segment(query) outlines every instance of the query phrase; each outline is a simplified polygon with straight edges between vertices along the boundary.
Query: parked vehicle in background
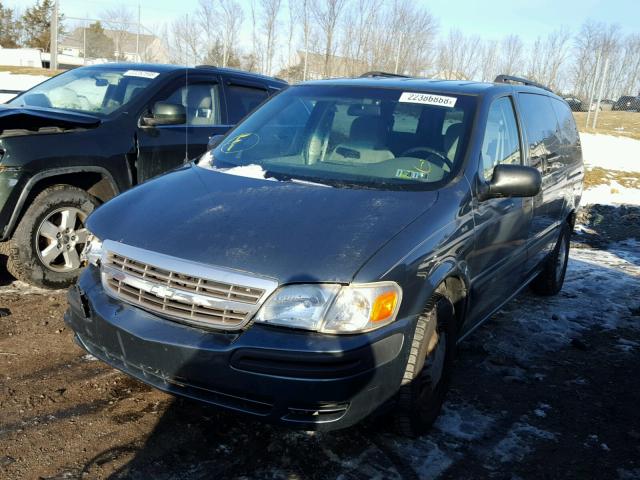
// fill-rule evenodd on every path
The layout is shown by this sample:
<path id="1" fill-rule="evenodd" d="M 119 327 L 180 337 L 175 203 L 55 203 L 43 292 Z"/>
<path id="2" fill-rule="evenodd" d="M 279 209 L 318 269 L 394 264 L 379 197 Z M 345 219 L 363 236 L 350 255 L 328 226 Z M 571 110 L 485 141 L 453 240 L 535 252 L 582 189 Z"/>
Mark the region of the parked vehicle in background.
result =
<path id="1" fill-rule="evenodd" d="M 39 286 L 59 288 L 70 285 L 77 277 L 80 267 L 80 255 L 88 238 L 83 222 L 96 206 L 121 192 L 182 164 L 204 153 L 210 136 L 224 133 L 269 96 L 288 85 L 284 81 L 250 73 L 204 66 L 195 68 L 149 64 L 104 64 L 75 69 L 56 76 L 19 95 L 0 109 L 0 241 L 5 241 L 4 250 L 8 252 L 8 269 L 16 278 Z"/>
<path id="2" fill-rule="evenodd" d="M 626 95 L 627 96 L 622 96 L 613 104 L 612 110 L 617 111 L 629 111 L 640 112 L 640 96 L 635 97 Z"/>
<path id="3" fill-rule="evenodd" d="M 297 428 L 324 430 L 348 427 L 370 414 L 392 408 L 398 429 L 409 436 L 423 433 L 439 414 L 452 374 L 456 344 L 530 283 L 541 295 L 554 295 L 562 288 L 584 171 L 578 132 L 568 103 L 544 88 L 517 83 L 529 81 L 501 76 L 495 84 L 370 76 L 366 78 L 316 81 L 290 87 L 261 106 L 200 160 L 120 195 L 93 213 L 86 224 L 92 235 L 85 257 L 90 264 L 69 293 L 69 309 L 64 317 L 81 345 L 94 356 L 154 387 Z"/>
<path id="4" fill-rule="evenodd" d="M 576 97 L 570 97 L 564 97 L 564 99 L 567 103 L 573 112 L 586 112 L 587 108 L 583 101 Z"/>
<path id="5" fill-rule="evenodd" d="M 604 99 L 600 101 L 600 106 L 599 110 L 602 111 L 611 111 L 615 102 L 615 101 L 607 99 Z M 595 111 L 595 110 L 597 106 L 597 101 L 593 101 L 591 108 L 591 111 Z"/>

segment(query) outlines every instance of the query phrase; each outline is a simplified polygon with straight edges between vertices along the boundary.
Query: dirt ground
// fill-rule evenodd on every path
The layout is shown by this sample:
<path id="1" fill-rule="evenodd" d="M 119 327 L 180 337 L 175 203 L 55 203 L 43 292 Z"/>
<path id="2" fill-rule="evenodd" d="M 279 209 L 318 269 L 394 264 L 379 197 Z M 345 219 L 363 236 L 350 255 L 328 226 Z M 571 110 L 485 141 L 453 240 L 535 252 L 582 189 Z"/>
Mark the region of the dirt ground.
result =
<path id="1" fill-rule="evenodd" d="M 160 393 L 87 356 L 73 341 L 71 332 L 64 326 L 65 292 L 43 292 L 14 284 L 0 263 L 0 479 L 201 479 L 205 478 L 280 479 L 458 478 L 534 479 L 640 479 L 640 287 L 640 226 L 637 209 L 616 210 L 618 218 L 606 222 L 611 213 L 593 209 L 581 215 L 582 233 L 576 235 L 564 291 L 554 299 L 541 299 L 526 291 L 460 345 L 453 384 L 444 411 L 430 434 L 415 440 L 398 437 L 388 428 L 385 419 L 371 420 L 349 430 L 331 433 L 294 432 Z"/>

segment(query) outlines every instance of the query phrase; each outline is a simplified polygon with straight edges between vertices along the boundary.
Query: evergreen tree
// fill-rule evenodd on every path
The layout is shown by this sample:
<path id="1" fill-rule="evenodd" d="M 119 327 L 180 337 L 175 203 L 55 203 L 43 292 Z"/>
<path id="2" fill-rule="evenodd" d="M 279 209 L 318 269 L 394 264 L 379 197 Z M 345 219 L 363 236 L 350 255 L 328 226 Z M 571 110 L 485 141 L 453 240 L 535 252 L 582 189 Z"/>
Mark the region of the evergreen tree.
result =
<path id="1" fill-rule="evenodd" d="M 25 46 L 33 48 L 40 48 L 46 51 L 50 51 L 50 37 L 51 21 L 54 9 L 54 0 L 37 0 L 35 5 L 25 11 L 22 17 L 22 24 L 25 36 Z M 59 14 L 58 21 L 58 35 L 61 36 L 65 33 L 63 27 L 63 15 Z"/>
<path id="2" fill-rule="evenodd" d="M 12 9 L 3 6 L 0 0 L 0 47 L 7 48 L 16 48 L 20 46 L 20 24 L 15 17 L 14 12 Z"/>
<path id="3" fill-rule="evenodd" d="M 106 35 L 100 21 L 96 21 L 88 26 L 85 33 L 86 37 L 86 56 L 92 58 L 97 58 L 114 59 L 115 45 L 113 40 Z"/>

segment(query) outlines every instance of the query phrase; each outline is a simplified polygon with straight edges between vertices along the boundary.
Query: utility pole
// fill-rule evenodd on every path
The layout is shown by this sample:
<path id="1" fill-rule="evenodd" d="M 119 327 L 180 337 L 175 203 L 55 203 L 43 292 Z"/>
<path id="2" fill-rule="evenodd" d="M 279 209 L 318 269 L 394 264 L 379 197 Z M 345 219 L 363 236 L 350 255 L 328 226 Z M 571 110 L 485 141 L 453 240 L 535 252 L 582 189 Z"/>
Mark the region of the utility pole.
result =
<path id="1" fill-rule="evenodd" d="M 59 11 L 59 7 L 58 0 L 54 0 L 53 16 L 51 20 L 50 33 L 51 36 L 50 41 L 50 70 L 57 70 L 58 64 L 57 60 L 58 42 L 58 32 L 59 28 L 58 23 Z"/>
<path id="2" fill-rule="evenodd" d="M 141 9 L 139 1 L 138 3 L 138 20 L 137 25 L 136 46 L 136 58 L 137 62 L 140 62 L 139 43 L 140 35 L 141 15 Z"/>
<path id="3" fill-rule="evenodd" d="M 601 80 L 600 87 L 595 108 L 594 116 L 593 121 L 592 128 L 595 129 L 597 124 L 598 115 L 600 107 L 603 94 L 604 87 L 607 75 L 609 64 L 609 58 L 607 58 L 605 62 L 604 68 Z M 590 110 L 591 106 L 590 104 L 589 108 Z"/>

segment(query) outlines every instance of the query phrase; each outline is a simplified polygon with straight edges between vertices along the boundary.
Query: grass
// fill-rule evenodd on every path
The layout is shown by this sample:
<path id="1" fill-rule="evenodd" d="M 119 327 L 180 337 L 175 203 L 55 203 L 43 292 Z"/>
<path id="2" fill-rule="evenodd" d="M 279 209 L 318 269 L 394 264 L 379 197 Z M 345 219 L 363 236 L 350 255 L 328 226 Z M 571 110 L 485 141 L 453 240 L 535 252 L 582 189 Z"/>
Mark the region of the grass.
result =
<path id="1" fill-rule="evenodd" d="M 10 72 L 14 74 L 42 75 L 47 76 L 51 76 L 56 75 L 65 71 L 60 69 L 54 71 L 49 69 L 41 68 L 30 67 L 12 66 L 0 66 L 0 72 Z"/>
<path id="2" fill-rule="evenodd" d="M 629 172 L 612 170 L 608 170 L 598 167 L 587 169 L 586 168 L 584 180 L 584 188 L 587 189 L 598 185 L 609 184 L 612 180 L 627 188 L 631 188 L 640 189 L 640 172 Z"/>
<path id="3" fill-rule="evenodd" d="M 587 112 L 574 112 L 574 116 L 577 125 L 580 132 L 597 133 L 621 136 L 627 136 L 633 138 L 640 139 L 640 112 L 602 111 L 598 115 L 597 127 L 595 129 L 591 128 L 594 112 L 591 112 L 589 120 L 589 127 L 586 127 Z"/>

